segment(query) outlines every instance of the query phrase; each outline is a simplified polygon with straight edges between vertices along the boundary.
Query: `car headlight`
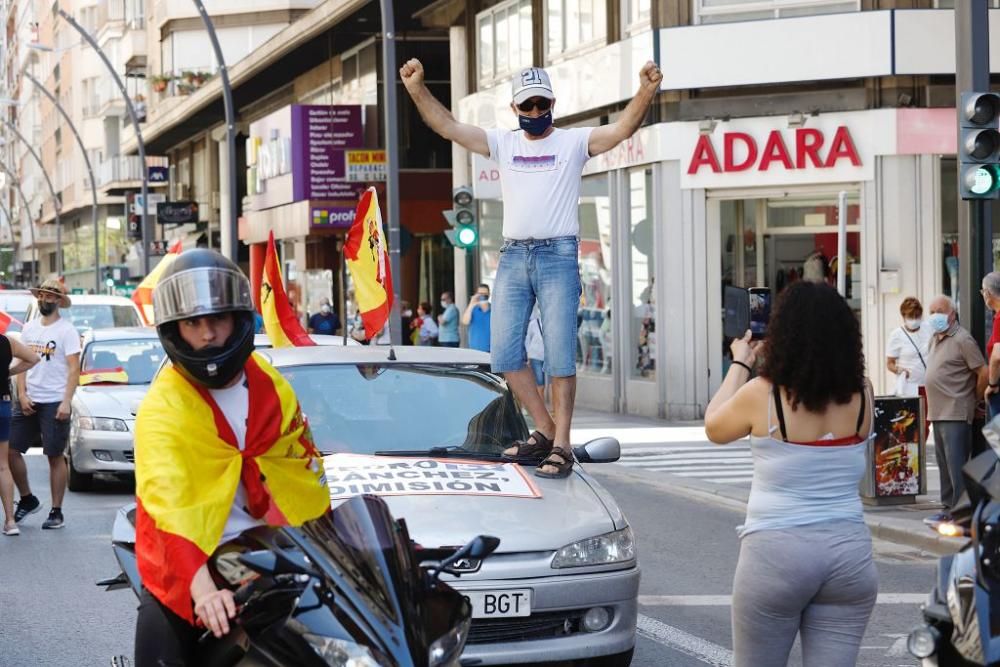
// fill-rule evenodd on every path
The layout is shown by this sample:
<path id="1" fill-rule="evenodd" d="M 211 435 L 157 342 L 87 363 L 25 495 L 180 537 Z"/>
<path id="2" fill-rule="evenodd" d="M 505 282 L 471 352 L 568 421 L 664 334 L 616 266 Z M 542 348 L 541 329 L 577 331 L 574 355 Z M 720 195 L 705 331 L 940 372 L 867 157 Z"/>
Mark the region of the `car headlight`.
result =
<path id="1" fill-rule="evenodd" d="M 552 568 L 563 568 L 609 564 L 627 562 L 635 559 L 635 549 L 632 530 L 627 526 L 620 530 L 579 541 L 561 548 L 555 555 L 552 562 Z"/>
<path id="2" fill-rule="evenodd" d="M 302 636 L 319 656 L 331 667 L 380 667 L 378 662 L 367 647 L 350 641 L 322 636 L 303 632 Z"/>
<path id="3" fill-rule="evenodd" d="M 129 431 L 125 421 L 121 419 L 100 417 L 84 417 L 80 416 L 77 421 L 79 429 L 84 430 L 124 432 Z"/>
<path id="4" fill-rule="evenodd" d="M 466 617 L 460 624 L 431 644 L 428 651 L 428 661 L 429 667 L 458 667 L 461 654 L 464 648 L 468 636 L 468 632 L 471 622 L 471 617 Z"/>

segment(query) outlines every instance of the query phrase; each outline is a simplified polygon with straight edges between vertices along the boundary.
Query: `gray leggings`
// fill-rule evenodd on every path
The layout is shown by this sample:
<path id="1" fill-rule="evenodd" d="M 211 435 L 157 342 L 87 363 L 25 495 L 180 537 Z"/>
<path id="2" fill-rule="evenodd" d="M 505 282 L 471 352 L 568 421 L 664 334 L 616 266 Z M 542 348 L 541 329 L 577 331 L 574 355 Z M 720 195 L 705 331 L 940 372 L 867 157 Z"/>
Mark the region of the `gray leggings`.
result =
<path id="1" fill-rule="evenodd" d="M 839 522 L 779 530 L 764 530 L 746 535 L 742 540 L 735 576 L 732 609 L 734 652 L 734 667 L 785 667 L 797 634 L 801 634 L 804 667 L 851 667 L 855 665 L 866 626 L 876 601 L 878 585 L 869 530 L 861 523 Z"/>

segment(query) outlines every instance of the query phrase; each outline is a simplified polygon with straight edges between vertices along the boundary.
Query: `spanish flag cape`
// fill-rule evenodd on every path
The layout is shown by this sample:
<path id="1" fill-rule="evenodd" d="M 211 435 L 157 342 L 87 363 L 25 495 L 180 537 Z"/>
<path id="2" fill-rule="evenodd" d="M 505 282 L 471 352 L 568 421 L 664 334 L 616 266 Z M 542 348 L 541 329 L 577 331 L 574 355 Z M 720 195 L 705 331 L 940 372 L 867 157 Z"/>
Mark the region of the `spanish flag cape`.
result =
<path id="1" fill-rule="evenodd" d="M 179 616 L 194 624 L 190 585 L 196 572 L 218 548 L 239 482 L 247 489 L 249 513 L 271 525 L 299 525 L 324 513 L 331 505 L 322 463 L 291 386 L 261 357 L 254 353 L 245 364 L 250 406 L 244 452 L 240 450 L 230 425 L 207 389 L 185 377 L 175 366 L 163 370 L 153 383 L 138 412 L 135 441 L 136 513 L 136 555 L 144 586 L 159 600 Z"/>

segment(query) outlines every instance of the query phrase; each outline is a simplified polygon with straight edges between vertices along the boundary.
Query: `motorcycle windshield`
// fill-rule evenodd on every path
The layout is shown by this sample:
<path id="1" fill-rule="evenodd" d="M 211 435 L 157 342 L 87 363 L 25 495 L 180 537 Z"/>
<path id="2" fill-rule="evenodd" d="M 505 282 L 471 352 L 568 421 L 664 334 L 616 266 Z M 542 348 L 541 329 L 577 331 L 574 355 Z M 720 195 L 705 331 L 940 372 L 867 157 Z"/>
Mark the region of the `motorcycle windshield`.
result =
<path id="1" fill-rule="evenodd" d="M 389 654 L 393 654 L 401 647 L 410 646 L 419 651 L 426 651 L 426 642 L 421 631 L 412 625 L 421 623 L 416 595 L 419 573 L 410 559 L 410 540 L 404 524 L 393 519 L 384 501 L 374 496 L 359 496 L 346 501 L 326 515 L 287 532 L 334 588 L 340 604 L 348 604 L 364 615 L 377 640 Z"/>

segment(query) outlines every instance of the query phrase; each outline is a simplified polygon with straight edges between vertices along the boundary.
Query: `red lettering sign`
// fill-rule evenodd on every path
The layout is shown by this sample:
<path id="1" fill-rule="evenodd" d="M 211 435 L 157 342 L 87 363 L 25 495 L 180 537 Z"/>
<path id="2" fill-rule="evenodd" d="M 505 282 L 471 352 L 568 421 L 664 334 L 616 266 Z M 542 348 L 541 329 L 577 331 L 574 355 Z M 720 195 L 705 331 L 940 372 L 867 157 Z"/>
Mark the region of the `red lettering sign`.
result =
<path id="1" fill-rule="evenodd" d="M 794 135 L 794 161 L 784 137 L 779 130 L 772 130 L 768 135 L 762 150 L 758 150 L 757 142 L 751 135 L 744 132 L 727 132 L 723 134 L 723 159 L 721 165 L 710 135 L 699 136 L 686 173 L 694 175 L 706 166 L 714 173 L 747 171 L 755 165 L 758 171 L 768 171 L 775 163 L 787 170 L 813 168 L 826 169 L 835 167 L 840 160 L 847 160 L 854 166 L 861 166 L 862 162 L 847 127 L 839 126 L 835 133 L 825 157 L 821 154 L 825 140 L 823 132 L 813 128 L 796 128 Z"/>

